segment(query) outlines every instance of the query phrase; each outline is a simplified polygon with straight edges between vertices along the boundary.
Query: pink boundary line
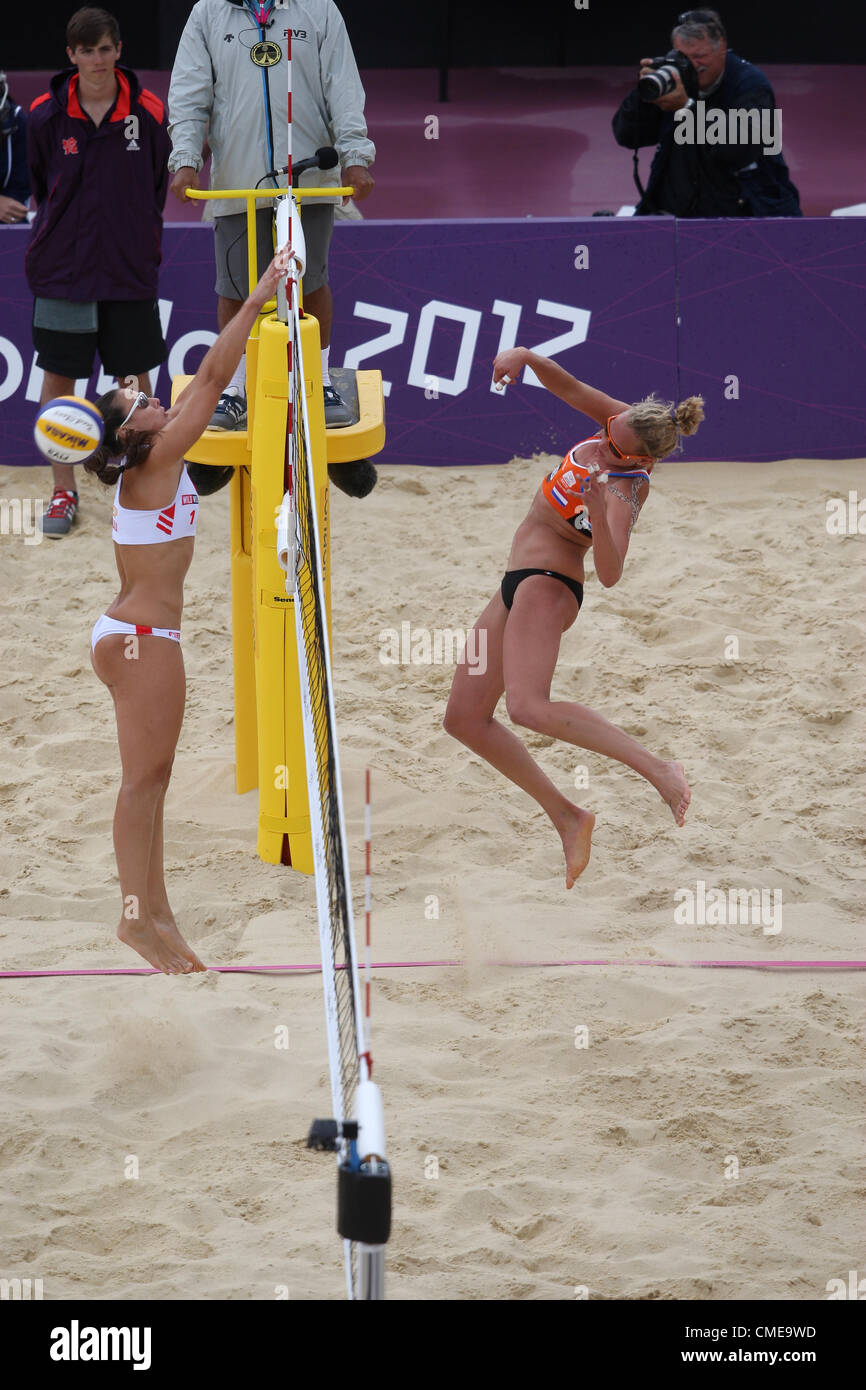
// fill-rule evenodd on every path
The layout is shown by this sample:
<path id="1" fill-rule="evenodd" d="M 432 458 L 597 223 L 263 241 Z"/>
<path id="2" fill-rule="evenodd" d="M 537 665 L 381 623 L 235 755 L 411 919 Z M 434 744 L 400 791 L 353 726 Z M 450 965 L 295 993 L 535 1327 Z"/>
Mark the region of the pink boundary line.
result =
<path id="1" fill-rule="evenodd" d="M 600 958 L 565 960 L 494 960 L 477 962 L 481 964 L 521 968 L 591 966 L 690 968 L 765 969 L 818 969 L 859 970 L 866 969 L 866 960 L 843 961 L 839 960 L 689 960 L 683 961 L 630 958 Z M 69 976 L 129 976 L 162 974 L 157 968 L 124 968 L 0 971 L 0 978 L 64 977 Z M 283 965 L 223 966 L 206 967 L 211 973 L 321 973 L 321 964 L 287 964 Z M 405 969 L 466 966 L 466 961 L 452 959 L 443 960 L 372 962 L 372 969 Z M 345 965 L 338 965 L 336 969 L 345 969 Z"/>

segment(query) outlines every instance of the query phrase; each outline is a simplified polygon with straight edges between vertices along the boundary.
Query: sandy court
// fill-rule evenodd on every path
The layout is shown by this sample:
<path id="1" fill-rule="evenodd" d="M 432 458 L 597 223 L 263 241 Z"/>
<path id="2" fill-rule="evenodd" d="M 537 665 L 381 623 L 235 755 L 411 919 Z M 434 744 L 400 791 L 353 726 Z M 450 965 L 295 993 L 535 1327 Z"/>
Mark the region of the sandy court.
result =
<path id="1" fill-rule="evenodd" d="M 590 704 L 658 752 L 683 760 L 694 797 L 681 831 L 655 792 L 628 768 L 522 731 L 548 772 L 580 801 L 598 814 L 592 863 L 567 894 L 557 836 L 528 798 L 445 734 L 440 725 L 454 667 L 447 662 L 389 664 L 386 636 L 408 622 L 411 640 L 472 624 L 500 581 L 511 538 L 550 459 L 545 456 L 495 469 L 381 469 L 378 489 L 360 503 L 333 491 L 335 680 L 356 903 L 362 903 L 363 768 L 373 769 L 375 959 L 463 959 L 465 966 L 377 973 L 374 998 L 374 1072 L 383 1089 L 396 1196 L 387 1296 L 423 1299 L 679 1298 L 822 1299 L 827 1282 L 863 1265 L 863 974 L 597 967 L 513 969 L 484 962 L 608 957 L 674 959 L 864 959 L 864 535 L 829 536 L 825 500 L 864 486 L 862 463 L 662 464 L 634 535 L 622 582 L 606 592 L 589 572 L 584 609 L 564 641 L 553 694 Z M 332 1160 L 304 1150 L 309 1120 L 331 1112 L 320 980 L 298 975 L 0 980 L 0 1276 L 43 1278 L 45 1298 L 268 1299 L 283 1285 L 292 1299 L 343 1297 Z M 89 629 L 116 593 L 108 490 L 83 474 L 81 521 L 69 539 L 33 545 L 2 534 L 0 953 L 4 969 L 117 966 L 139 963 L 114 937 L 120 904 L 110 832 L 119 768 L 111 700 L 89 668 Z M 183 627 L 189 701 L 166 807 L 167 883 L 179 924 L 208 964 L 314 962 L 319 958 L 312 881 L 256 859 L 256 794 L 234 795 L 227 491 L 203 500 Z M 783 930 L 767 935 L 759 923 L 677 923 L 676 892 L 709 888 L 780 891 Z M 2 470 L 0 500 L 49 492 L 44 470 Z M 288 1051 L 274 1046 L 279 1027 L 289 1027 Z"/>

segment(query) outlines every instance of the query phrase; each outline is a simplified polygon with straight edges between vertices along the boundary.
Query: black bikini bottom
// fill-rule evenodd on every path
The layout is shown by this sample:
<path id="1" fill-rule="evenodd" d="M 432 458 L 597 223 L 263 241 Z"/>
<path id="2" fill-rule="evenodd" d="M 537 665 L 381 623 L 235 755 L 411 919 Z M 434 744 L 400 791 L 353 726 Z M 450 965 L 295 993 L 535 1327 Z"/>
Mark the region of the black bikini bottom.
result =
<path id="1" fill-rule="evenodd" d="M 566 585 L 577 598 L 579 609 L 582 604 L 583 592 L 583 586 L 581 582 L 551 570 L 529 568 L 506 572 L 501 583 L 501 595 L 506 608 L 510 610 L 512 606 L 516 589 L 523 580 L 531 576 L 540 575 L 556 578 Z"/>

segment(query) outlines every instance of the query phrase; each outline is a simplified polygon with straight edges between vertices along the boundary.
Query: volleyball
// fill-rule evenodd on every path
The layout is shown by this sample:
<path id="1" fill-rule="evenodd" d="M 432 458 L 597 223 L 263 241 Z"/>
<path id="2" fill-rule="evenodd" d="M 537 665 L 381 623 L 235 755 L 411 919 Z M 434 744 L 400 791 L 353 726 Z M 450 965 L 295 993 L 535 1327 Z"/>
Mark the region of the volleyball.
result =
<path id="1" fill-rule="evenodd" d="M 104 432 L 103 418 L 97 409 L 86 399 L 74 396 L 63 396 L 51 400 L 41 407 L 34 424 L 34 439 L 41 453 L 52 462 L 70 464 L 85 462 L 102 443 Z"/>

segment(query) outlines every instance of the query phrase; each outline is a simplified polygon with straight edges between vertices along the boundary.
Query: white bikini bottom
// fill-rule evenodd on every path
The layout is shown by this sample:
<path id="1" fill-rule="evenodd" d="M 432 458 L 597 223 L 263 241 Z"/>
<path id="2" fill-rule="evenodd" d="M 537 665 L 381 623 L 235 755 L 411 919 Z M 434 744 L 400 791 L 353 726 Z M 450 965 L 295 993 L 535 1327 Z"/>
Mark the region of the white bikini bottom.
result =
<path id="1" fill-rule="evenodd" d="M 144 635 L 152 635 L 169 639 L 180 643 L 181 637 L 180 631 L 156 627 L 138 625 L 118 620 L 103 614 L 97 621 L 92 631 L 91 640 L 92 651 L 100 639 L 109 634 Z"/>

